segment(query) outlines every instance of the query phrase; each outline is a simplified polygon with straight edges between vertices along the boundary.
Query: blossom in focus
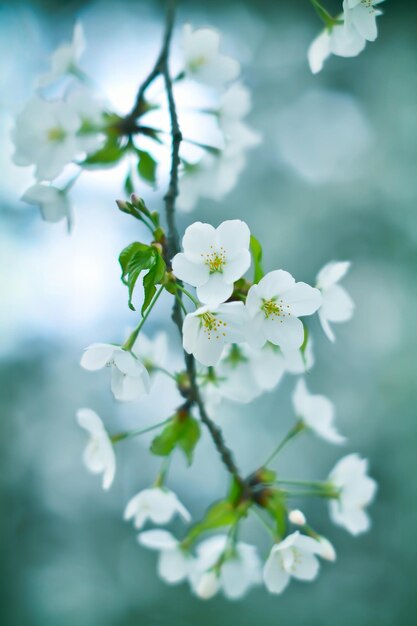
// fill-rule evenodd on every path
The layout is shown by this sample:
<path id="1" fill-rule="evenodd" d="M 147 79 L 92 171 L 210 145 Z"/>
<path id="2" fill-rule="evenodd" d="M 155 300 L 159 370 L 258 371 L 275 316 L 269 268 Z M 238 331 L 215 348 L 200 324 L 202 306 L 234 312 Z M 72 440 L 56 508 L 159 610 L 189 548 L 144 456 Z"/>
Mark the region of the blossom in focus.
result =
<path id="1" fill-rule="evenodd" d="M 318 313 L 323 330 L 328 338 L 333 342 L 335 341 L 335 336 L 329 322 L 336 323 L 340 323 L 350 320 L 353 314 L 354 308 L 354 304 L 350 296 L 345 289 L 338 284 L 341 279 L 345 276 L 350 267 L 350 262 L 330 262 L 321 269 L 317 276 L 317 288 L 322 292 L 322 303 Z"/>
<path id="2" fill-rule="evenodd" d="M 182 330 L 183 334 L 183 347 L 186 352 L 193 355 L 201 364 L 208 366 L 214 365 L 219 361 L 225 345 L 229 343 L 240 343 L 244 338 L 244 327 L 246 319 L 246 312 L 243 302 L 232 302 L 213 307 L 204 306 L 189 314 L 185 317 Z"/>
<path id="3" fill-rule="evenodd" d="M 39 77 L 37 86 L 42 88 L 62 77 L 69 74 L 77 74 L 79 61 L 85 49 L 85 39 L 82 24 L 78 22 L 74 25 L 73 35 L 71 42 L 65 43 L 52 53 L 51 58 L 51 71 Z"/>
<path id="4" fill-rule="evenodd" d="M 198 545 L 196 552 L 196 559 L 193 564 L 190 575 L 190 583 L 195 593 L 204 599 L 211 597 L 221 588 L 228 599 L 240 599 L 251 587 L 260 583 L 262 579 L 261 570 L 261 561 L 255 546 L 242 542 L 238 542 L 232 547 L 228 547 L 228 539 L 226 535 L 218 535 L 209 538 Z"/>
<path id="5" fill-rule="evenodd" d="M 340 491 L 339 498 L 331 500 L 329 504 L 331 517 L 333 522 L 347 529 L 351 534 L 356 535 L 368 531 L 372 522 L 364 508 L 371 503 L 377 490 L 377 483 L 368 476 L 368 463 L 366 459 L 362 459 L 356 454 L 351 454 L 344 457 L 338 462 L 329 475 L 329 481 Z"/>
<path id="6" fill-rule="evenodd" d="M 287 271 L 277 270 L 269 273 L 262 278 L 259 283 L 252 286 L 249 290 L 246 302 L 246 308 L 249 318 L 247 341 L 254 347 L 261 347 L 268 341 L 279 346 L 284 352 L 300 348 L 304 340 L 304 329 L 299 317 L 313 314 L 319 307 L 321 303 L 321 294 L 318 290 L 302 282 L 296 283 L 293 277 Z"/>
<path id="7" fill-rule="evenodd" d="M 302 420 L 307 427 L 313 431 L 320 437 L 331 443 L 337 444 L 341 444 L 345 442 L 345 437 L 339 434 L 334 425 L 334 407 L 332 402 L 326 397 L 322 395 L 313 395 L 308 390 L 305 381 L 301 378 L 297 383 L 292 397 L 294 409 L 297 417 Z"/>
<path id="8" fill-rule="evenodd" d="M 125 508 L 124 519 L 129 520 L 133 518 L 134 522 L 135 528 L 140 529 L 144 526 L 148 519 L 157 525 L 163 525 L 169 523 L 176 514 L 180 515 L 184 521 L 191 522 L 191 517 L 189 513 L 179 500 L 175 493 L 166 488 L 161 488 L 157 487 L 144 490 L 132 497 Z"/>
<path id="9" fill-rule="evenodd" d="M 86 467 L 90 472 L 95 474 L 102 473 L 103 477 L 102 485 L 105 490 L 109 489 L 114 479 L 116 464 L 115 455 L 112 443 L 106 430 L 99 416 L 93 410 L 86 408 L 77 410 L 77 420 L 80 426 L 89 433 L 90 439 L 85 449 L 83 457 L 84 463 Z"/>
<path id="10" fill-rule="evenodd" d="M 209 224 L 198 222 L 194 223 L 186 229 L 183 239 L 183 246 L 184 252 L 176 254 L 172 261 L 173 270 L 176 276 L 191 285 L 197 287 L 197 296 L 202 303 L 214 306 L 226 301 L 232 295 L 234 282 L 243 276 L 250 266 L 251 258 L 249 250 L 250 232 L 246 223 L 240 220 L 228 220 L 223 222 L 216 228 Z"/>
<path id="11" fill-rule="evenodd" d="M 155 529 L 143 532 L 138 535 L 138 540 L 141 545 L 148 548 L 159 552 L 158 565 L 158 574 L 160 578 L 169 584 L 177 584 L 188 578 L 192 564 L 192 558 L 189 553 L 182 549 L 180 543 L 172 534 L 165 530 Z"/>
<path id="12" fill-rule="evenodd" d="M 67 194 L 63 191 L 51 185 L 36 183 L 26 190 L 21 199 L 28 204 L 39 206 L 42 217 L 45 221 L 52 223 L 60 221 L 62 219 L 67 219 L 69 226 L 71 223 L 72 213 L 71 208 Z"/>
<path id="13" fill-rule="evenodd" d="M 37 96 L 28 102 L 23 110 L 16 118 L 15 126 L 12 132 L 12 138 L 15 145 L 15 151 L 13 158 L 16 165 L 22 166 L 35 165 L 35 175 L 38 180 L 52 180 L 58 176 L 66 165 L 75 159 L 80 151 L 77 135 L 81 125 L 80 118 L 73 109 L 64 102 L 48 102 Z"/>
<path id="14" fill-rule="evenodd" d="M 105 367 L 111 367 L 111 389 L 114 396 L 117 400 L 126 401 L 130 401 L 138 399 L 149 392 L 150 386 L 150 380 L 149 373 L 139 359 L 130 352 L 124 350 L 119 346 L 102 343 L 96 343 L 91 345 L 85 350 L 81 360 L 81 366 L 85 369 L 91 371 L 99 370 Z"/>
<path id="15" fill-rule="evenodd" d="M 185 73 L 189 78 L 216 88 L 220 88 L 229 82 L 237 78 L 240 72 L 240 65 L 236 60 L 224 55 L 219 52 L 220 42 L 220 35 L 217 31 L 207 28 L 194 29 L 190 24 L 185 24 L 183 28 L 182 39 L 182 46 L 184 57 L 184 69 Z"/>
<path id="16" fill-rule="evenodd" d="M 278 594 L 283 592 L 292 577 L 305 581 L 311 581 L 316 578 L 319 570 L 319 561 L 316 555 L 320 555 L 321 549 L 319 542 L 312 538 L 301 534 L 297 530 L 279 543 L 274 545 L 266 562 L 264 567 L 263 576 L 266 587 L 270 593 Z"/>

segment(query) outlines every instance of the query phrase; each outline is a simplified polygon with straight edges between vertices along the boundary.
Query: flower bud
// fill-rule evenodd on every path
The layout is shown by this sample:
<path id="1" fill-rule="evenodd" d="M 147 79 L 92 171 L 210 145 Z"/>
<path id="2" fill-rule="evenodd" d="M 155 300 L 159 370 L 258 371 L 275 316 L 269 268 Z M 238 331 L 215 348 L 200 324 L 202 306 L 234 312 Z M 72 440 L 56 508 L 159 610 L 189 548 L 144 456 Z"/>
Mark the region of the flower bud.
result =
<path id="1" fill-rule="evenodd" d="M 323 559 L 334 562 L 336 559 L 336 553 L 335 549 L 329 540 L 324 537 L 320 536 L 318 540 L 321 546 L 321 550 L 320 555 Z"/>
<path id="2" fill-rule="evenodd" d="M 220 586 L 219 581 L 218 575 L 213 571 L 208 571 L 202 575 L 195 589 L 197 595 L 202 599 L 209 599 L 213 597 L 218 591 Z"/>
<path id="3" fill-rule="evenodd" d="M 289 520 L 292 524 L 300 526 L 304 526 L 306 523 L 306 519 L 302 511 L 301 511 L 297 509 L 290 511 L 288 516 Z"/>

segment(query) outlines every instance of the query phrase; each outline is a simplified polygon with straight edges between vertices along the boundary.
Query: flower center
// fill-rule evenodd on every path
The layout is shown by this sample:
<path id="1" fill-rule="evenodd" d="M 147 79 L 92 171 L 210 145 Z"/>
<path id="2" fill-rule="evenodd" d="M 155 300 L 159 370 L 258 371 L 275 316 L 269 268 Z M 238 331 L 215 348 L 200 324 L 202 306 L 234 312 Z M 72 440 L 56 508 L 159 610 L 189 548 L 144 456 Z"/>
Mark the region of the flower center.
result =
<path id="1" fill-rule="evenodd" d="M 217 273 L 222 273 L 223 269 L 226 264 L 226 254 L 224 249 L 222 246 L 218 251 L 214 250 L 213 246 L 210 246 L 210 252 L 204 254 L 200 254 L 203 258 L 205 266 L 206 264 L 209 268 L 210 274 Z"/>
<path id="2" fill-rule="evenodd" d="M 207 60 L 205 56 L 204 55 L 200 55 L 196 57 L 189 63 L 189 68 L 192 72 L 196 72 L 203 66 L 207 64 Z"/>
<path id="3" fill-rule="evenodd" d="M 53 142 L 57 142 L 61 141 L 65 138 L 66 134 L 66 133 L 62 128 L 58 127 L 54 127 L 50 129 L 49 129 L 47 133 L 47 137 L 49 141 Z"/>
<path id="4" fill-rule="evenodd" d="M 361 4 L 362 4 L 369 9 L 369 13 L 371 14 L 375 12 L 375 9 L 373 5 L 374 1 L 375 0 L 361 0 Z"/>
<path id="5" fill-rule="evenodd" d="M 224 321 L 215 317 L 212 313 L 206 312 L 200 316 L 203 331 L 206 333 L 209 340 L 213 338 L 218 339 L 227 335 L 224 330 L 227 325 Z"/>
<path id="6" fill-rule="evenodd" d="M 282 298 L 278 302 L 273 298 L 269 300 L 263 300 L 261 307 L 266 319 L 273 319 L 282 318 L 286 316 L 290 316 L 289 305 L 284 305 Z M 282 323 L 283 319 L 280 319 L 281 324 Z"/>

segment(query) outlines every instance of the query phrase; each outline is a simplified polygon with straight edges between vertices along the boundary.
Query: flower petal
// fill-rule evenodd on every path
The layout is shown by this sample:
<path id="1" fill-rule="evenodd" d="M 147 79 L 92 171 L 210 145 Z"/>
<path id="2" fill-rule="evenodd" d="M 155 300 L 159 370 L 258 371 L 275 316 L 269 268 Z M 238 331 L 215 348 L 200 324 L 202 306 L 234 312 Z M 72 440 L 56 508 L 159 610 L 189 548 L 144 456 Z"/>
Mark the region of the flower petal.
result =
<path id="1" fill-rule="evenodd" d="M 303 282 L 298 282 L 281 296 L 285 304 L 290 306 L 291 315 L 297 317 L 310 315 L 318 310 L 322 302 L 322 296 L 320 291 Z"/>
<path id="2" fill-rule="evenodd" d="M 267 340 L 276 345 L 280 346 L 283 351 L 293 350 L 298 348 L 302 345 L 304 338 L 304 328 L 302 322 L 296 317 L 286 317 L 284 318 L 271 318 L 263 320 L 263 328 Z"/>
<path id="3" fill-rule="evenodd" d="M 190 260 L 184 253 L 177 253 L 172 260 L 172 266 L 174 274 L 180 279 L 189 284 L 196 287 L 206 283 L 210 275 L 209 267 L 202 262 L 201 258 L 197 261 Z"/>
<path id="4" fill-rule="evenodd" d="M 95 343 L 86 348 L 81 359 L 80 363 L 83 368 L 92 371 L 101 369 L 107 365 L 112 359 L 113 353 L 117 350 L 117 346 L 103 343 Z"/>
<path id="5" fill-rule="evenodd" d="M 250 241 L 250 229 L 244 221 L 236 219 L 237 220 L 227 220 L 221 223 L 216 230 L 216 237 L 218 245 L 224 247 L 228 255 L 233 255 L 243 250 L 248 250 Z"/>
<path id="6" fill-rule="evenodd" d="M 226 283 L 222 274 L 217 272 L 209 275 L 207 282 L 197 287 L 197 297 L 201 302 L 210 306 L 215 306 L 226 301 L 232 294 L 233 290 L 233 283 Z"/>
<path id="7" fill-rule="evenodd" d="M 178 546 L 178 542 L 171 533 L 165 530 L 159 529 L 154 529 L 147 531 L 143 532 L 138 535 L 138 540 L 140 544 L 150 549 L 161 550 L 170 550 L 174 549 Z"/>

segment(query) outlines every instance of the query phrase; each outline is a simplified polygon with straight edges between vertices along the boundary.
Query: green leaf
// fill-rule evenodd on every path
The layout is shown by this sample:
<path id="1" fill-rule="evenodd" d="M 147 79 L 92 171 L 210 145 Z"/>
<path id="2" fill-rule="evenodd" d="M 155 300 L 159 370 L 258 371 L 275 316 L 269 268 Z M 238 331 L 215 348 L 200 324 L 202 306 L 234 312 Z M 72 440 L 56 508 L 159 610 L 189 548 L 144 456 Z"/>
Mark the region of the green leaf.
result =
<path id="1" fill-rule="evenodd" d="M 129 172 L 126 177 L 124 184 L 124 190 L 126 194 L 126 195 L 130 197 L 134 190 L 134 189 L 131 172 Z"/>
<path id="2" fill-rule="evenodd" d="M 212 505 L 206 513 L 203 519 L 192 527 L 186 538 L 187 542 L 192 543 L 198 536 L 204 532 L 234 524 L 239 519 L 239 512 L 232 504 L 232 503 L 226 500 L 222 500 Z"/>
<path id="3" fill-rule="evenodd" d="M 169 456 L 177 446 L 183 451 L 189 464 L 191 464 L 195 447 L 200 437 L 200 427 L 197 421 L 191 415 L 182 413 L 175 416 L 163 430 L 159 435 L 154 438 L 151 445 L 151 452 L 156 455 L 161 456 Z"/>
<path id="4" fill-rule="evenodd" d="M 143 279 L 144 293 L 145 294 L 144 301 L 142 308 L 142 314 L 146 311 L 156 291 L 156 285 L 161 282 L 165 275 L 166 265 L 160 254 L 154 248 L 155 253 L 152 266 L 147 274 Z"/>
<path id="5" fill-rule="evenodd" d="M 286 527 L 287 509 L 285 505 L 285 499 L 282 493 L 275 491 L 269 496 L 266 508 L 274 521 L 278 536 L 283 537 L 285 533 Z"/>
<path id="6" fill-rule="evenodd" d="M 125 148 L 121 148 L 117 137 L 109 137 L 103 147 L 96 152 L 88 156 L 83 163 L 83 165 L 108 165 L 113 164 L 119 161 L 123 156 L 125 152 Z"/>
<path id="7" fill-rule="evenodd" d="M 154 159 L 148 152 L 137 150 L 137 152 L 139 159 L 138 168 L 138 172 L 141 178 L 145 181 L 155 186 L 156 180 L 156 173 L 157 163 Z"/>
<path id="8" fill-rule="evenodd" d="M 141 272 L 152 267 L 155 263 L 155 257 L 159 255 L 155 248 L 138 242 L 134 242 L 125 248 L 121 253 L 119 257 L 119 262 L 122 268 L 122 280 L 128 287 L 128 305 L 131 310 L 135 310 L 132 301 L 133 291 L 139 276 Z"/>
<path id="9" fill-rule="evenodd" d="M 251 234 L 250 241 L 250 249 L 253 261 L 254 267 L 254 283 L 258 283 L 264 275 L 262 264 L 262 249 L 261 245 L 257 239 Z"/>

